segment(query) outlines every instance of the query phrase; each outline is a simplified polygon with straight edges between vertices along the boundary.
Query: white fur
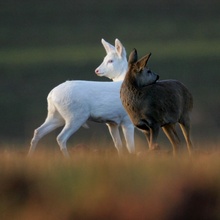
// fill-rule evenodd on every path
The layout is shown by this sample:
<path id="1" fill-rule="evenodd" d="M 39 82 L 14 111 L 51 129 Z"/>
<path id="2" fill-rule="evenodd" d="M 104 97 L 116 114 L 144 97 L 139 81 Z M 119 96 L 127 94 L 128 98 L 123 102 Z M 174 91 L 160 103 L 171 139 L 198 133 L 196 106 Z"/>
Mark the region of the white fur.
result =
<path id="1" fill-rule="evenodd" d="M 134 145 L 134 127 L 123 107 L 120 100 L 120 87 L 126 73 L 127 67 L 126 51 L 118 39 L 115 40 L 115 47 L 108 43 L 102 39 L 102 43 L 107 53 L 102 64 L 94 71 L 100 76 L 105 76 L 113 80 L 114 82 L 75 81 L 67 81 L 54 88 L 49 94 L 47 99 L 48 103 L 48 115 L 44 123 L 40 127 L 35 130 L 31 145 L 29 152 L 30 156 L 33 153 L 39 140 L 48 133 L 60 126 L 65 126 L 57 137 L 57 141 L 65 157 L 69 155 L 66 147 L 66 143 L 70 136 L 78 130 L 82 126 L 86 127 L 87 126 L 86 122 L 89 120 L 97 122 L 105 123 L 108 127 L 116 148 L 120 154 L 122 151 L 122 143 L 119 131 L 119 126 L 121 126 L 126 142 L 127 149 L 130 153 L 134 153 L 135 150 Z"/>
<path id="2" fill-rule="evenodd" d="M 115 41 L 115 47 L 110 44 L 103 39 L 101 41 L 105 49 L 107 54 L 104 59 L 102 63 L 95 71 L 95 73 L 99 76 L 103 76 L 107 77 L 115 82 L 118 81 L 123 81 L 128 67 L 125 49 L 121 43 L 117 38 Z"/>

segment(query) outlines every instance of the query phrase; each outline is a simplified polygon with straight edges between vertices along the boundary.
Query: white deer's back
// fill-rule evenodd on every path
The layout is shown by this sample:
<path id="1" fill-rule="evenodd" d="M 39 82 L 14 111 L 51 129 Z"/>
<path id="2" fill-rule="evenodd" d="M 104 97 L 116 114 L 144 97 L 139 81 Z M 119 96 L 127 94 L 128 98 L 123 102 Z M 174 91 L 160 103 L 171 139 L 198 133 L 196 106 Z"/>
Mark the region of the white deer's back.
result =
<path id="1" fill-rule="evenodd" d="M 116 121 L 121 120 L 122 117 L 126 116 L 126 113 L 121 103 L 120 98 L 120 92 L 121 82 L 105 82 L 85 81 L 81 81 L 75 80 L 73 81 L 67 81 L 61 84 L 56 87 L 49 93 L 48 97 L 48 101 L 53 103 L 59 111 L 62 111 L 62 115 L 66 115 L 68 118 L 68 112 L 71 116 L 79 107 L 80 111 L 89 112 L 89 119 L 94 121 L 101 122 Z"/>

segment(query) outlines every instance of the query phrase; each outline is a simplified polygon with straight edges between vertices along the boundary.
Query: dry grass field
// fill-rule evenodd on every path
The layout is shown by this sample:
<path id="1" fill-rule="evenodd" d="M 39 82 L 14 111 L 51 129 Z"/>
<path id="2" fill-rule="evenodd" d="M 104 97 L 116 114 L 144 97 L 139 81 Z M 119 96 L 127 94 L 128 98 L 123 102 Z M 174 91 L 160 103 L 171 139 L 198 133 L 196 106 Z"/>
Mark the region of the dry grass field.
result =
<path id="1" fill-rule="evenodd" d="M 26 158 L 26 152 L 15 150 L 1 151 L 0 156 L 0 219 L 15 219 L 30 220 L 51 219 L 55 220 L 62 219 L 134 219 L 180 220 L 191 219 L 220 219 L 220 152 L 213 151 L 195 152 L 193 157 L 189 158 L 187 154 L 182 153 L 176 158 L 165 152 L 143 152 L 135 156 L 126 155 L 120 158 L 111 149 L 99 151 L 94 148 L 87 148 L 83 145 L 72 149 L 70 160 L 64 159 L 59 151 L 51 149 L 47 151 L 45 146 L 38 150 L 32 158 Z"/>

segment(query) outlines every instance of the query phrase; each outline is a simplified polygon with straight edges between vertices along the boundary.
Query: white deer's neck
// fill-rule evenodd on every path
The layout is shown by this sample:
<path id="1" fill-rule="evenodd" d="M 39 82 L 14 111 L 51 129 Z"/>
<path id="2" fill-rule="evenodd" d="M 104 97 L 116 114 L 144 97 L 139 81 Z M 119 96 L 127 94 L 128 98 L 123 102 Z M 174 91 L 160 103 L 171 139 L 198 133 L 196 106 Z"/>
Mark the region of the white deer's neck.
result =
<path id="1" fill-rule="evenodd" d="M 123 81 L 125 77 L 128 67 L 127 62 L 126 65 L 124 65 L 120 72 L 118 74 L 114 74 L 116 75 L 111 79 L 115 82 L 120 81 Z"/>
<path id="2" fill-rule="evenodd" d="M 116 77 L 115 77 L 112 79 L 114 82 L 123 81 L 125 77 L 126 73 L 125 71 L 122 75 L 122 73 Z"/>

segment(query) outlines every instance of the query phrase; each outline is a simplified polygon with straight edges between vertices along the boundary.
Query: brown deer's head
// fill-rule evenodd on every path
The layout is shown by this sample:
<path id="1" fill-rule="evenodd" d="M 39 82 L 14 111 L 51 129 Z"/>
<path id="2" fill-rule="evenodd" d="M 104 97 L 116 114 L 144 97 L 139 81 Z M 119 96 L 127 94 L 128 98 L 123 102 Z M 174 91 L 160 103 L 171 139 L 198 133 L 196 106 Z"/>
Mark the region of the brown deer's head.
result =
<path id="1" fill-rule="evenodd" d="M 137 51 L 135 48 L 130 54 L 128 63 L 129 67 L 128 72 L 131 77 L 136 81 L 136 85 L 139 87 L 141 87 L 149 85 L 154 83 L 159 79 L 159 75 L 158 75 L 154 73 L 147 67 L 147 63 L 151 55 L 151 53 L 148 54 L 143 57 L 139 60 L 138 59 Z"/>

